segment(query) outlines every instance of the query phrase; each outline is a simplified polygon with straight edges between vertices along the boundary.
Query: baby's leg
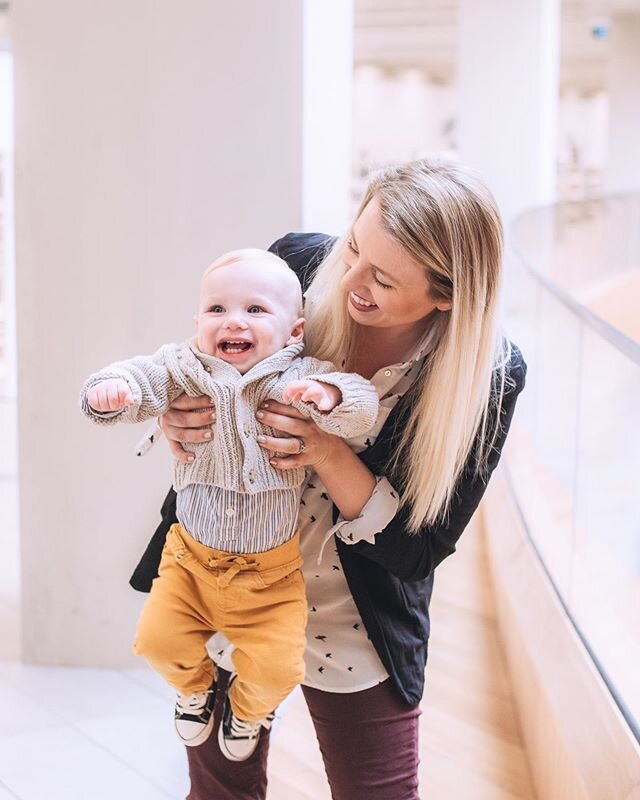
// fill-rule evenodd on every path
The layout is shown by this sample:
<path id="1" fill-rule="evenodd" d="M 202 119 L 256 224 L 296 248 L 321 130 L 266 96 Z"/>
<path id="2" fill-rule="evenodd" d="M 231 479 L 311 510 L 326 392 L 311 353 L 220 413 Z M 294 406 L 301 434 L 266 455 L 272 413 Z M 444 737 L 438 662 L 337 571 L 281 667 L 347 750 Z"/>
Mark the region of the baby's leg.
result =
<path id="1" fill-rule="evenodd" d="M 291 573 L 270 585 L 254 586 L 247 592 L 241 592 L 244 575 L 228 588 L 237 590 L 242 602 L 238 604 L 238 613 L 227 612 L 225 619 L 225 633 L 235 647 L 232 657 L 237 676 L 230 690 L 231 707 L 237 718 L 247 721 L 256 721 L 269 715 L 304 678 L 304 664 L 303 659 L 307 613 L 303 578 L 298 568 Z"/>
<path id="2" fill-rule="evenodd" d="M 201 602 L 201 591 L 211 593 L 211 588 L 203 585 L 186 569 L 179 564 L 173 552 L 165 545 L 159 571 L 159 577 L 154 580 L 151 592 L 140 617 L 133 647 L 136 653 L 145 657 L 150 666 L 181 694 L 186 695 L 207 690 L 211 687 L 215 672 L 214 665 L 206 650 L 206 644 L 215 629 L 205 603 Z"/>

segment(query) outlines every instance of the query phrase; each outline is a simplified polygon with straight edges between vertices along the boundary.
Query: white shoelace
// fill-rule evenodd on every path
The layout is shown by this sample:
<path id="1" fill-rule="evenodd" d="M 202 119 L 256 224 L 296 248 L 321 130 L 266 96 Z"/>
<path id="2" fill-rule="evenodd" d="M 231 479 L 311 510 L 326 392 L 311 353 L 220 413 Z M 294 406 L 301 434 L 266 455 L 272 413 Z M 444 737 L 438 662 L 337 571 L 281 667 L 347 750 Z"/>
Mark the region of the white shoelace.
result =
<path id="1" fill-rule="evenodd" d="M 261 726 L 270 730 L 274 717 L 273 713 L 260 720 L 255 722 L 251 722 L 240 720 L 233 713 L 231 716 L 231 731 L 234 737 L 239 738 L 255 738 L 259 735 Z"/>
<path id="2" fill-rule="evenodd" d="M 203 711 L 207 703 L 208 697 L 212 690 L 206 690 L 187 695 L 178 694 L 178 699 L 176 705 L 180 713 L 186 712 L 197 716 L 199 712 Z"/>

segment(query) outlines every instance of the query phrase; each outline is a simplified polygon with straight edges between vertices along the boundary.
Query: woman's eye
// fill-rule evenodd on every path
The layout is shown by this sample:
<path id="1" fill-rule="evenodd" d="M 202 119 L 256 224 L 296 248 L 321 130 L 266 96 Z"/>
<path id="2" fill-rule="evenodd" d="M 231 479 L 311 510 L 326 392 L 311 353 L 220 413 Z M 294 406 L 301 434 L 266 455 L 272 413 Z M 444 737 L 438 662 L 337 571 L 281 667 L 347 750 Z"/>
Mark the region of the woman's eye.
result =
<path id="1" fill-rule="evenodd" d="M 354 245 L 353 240 L 349 239 L 347 239 L 347 245 L 350 250 L 356 255 L 358 251 L 356 249 Z"/>
<path id="2" fill-rule="evenodd" d="M 377 276 L 374 273 L 374 279 L 376 283 L 380 286 L 385 289 L 391 289 L 394 288 L 390 285 L 386 284 L 379 280 Z"/>
<path id="3" fill-rule="evenodd" d="M 265 311 L 266 310 L 262 307 L 258 305 L 253 305 L 248 308 L 248 312 L 251 313 L 260 313 Z"/>

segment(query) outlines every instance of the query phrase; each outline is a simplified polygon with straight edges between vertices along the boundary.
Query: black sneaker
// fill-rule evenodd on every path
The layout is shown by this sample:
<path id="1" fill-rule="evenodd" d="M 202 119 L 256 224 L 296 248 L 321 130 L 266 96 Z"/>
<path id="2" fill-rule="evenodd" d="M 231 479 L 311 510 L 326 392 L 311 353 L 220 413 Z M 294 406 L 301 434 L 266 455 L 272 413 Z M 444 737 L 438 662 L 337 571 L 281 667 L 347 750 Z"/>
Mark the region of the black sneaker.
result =
<path id="1" fill-rule="evenodd" d="M 232 711 L 229 695 L 229 691 L 236 676 L 233 676 L 229 681 L 224 701 L 223 715 L 218 734 L 218 739 L 220 750 L 227 759 L 238 762 L 248 759 L 255 751 L 258 745 L 262 728 L 270 729 L 275 715 L 272 713 L 257 722 L 250 722 L 239 719 Z"/>
<path id="2" fill-rule="evenodd" d="M 179 693 L 175 708 L 175 729 L 182 742 L 187 746 L 198 746 L 207 740 L 212 731 L 214 720 L 214 709 L 216 693 L 216 684 L 215 679 L 209 690 L 197 692 L 190 695 L 184 695 Z"/>

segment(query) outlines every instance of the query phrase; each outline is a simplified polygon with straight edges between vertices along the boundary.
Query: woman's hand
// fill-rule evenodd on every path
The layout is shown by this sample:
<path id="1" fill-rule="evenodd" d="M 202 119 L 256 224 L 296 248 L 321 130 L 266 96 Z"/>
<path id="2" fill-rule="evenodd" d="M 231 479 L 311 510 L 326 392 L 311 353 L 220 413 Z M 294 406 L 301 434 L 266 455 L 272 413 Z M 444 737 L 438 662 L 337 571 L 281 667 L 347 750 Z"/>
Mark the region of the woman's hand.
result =
<path id="1" fill-rule="evenodd" d="M 168 442 L 171 452 L 175 458 L 184 463 L 192 462 L 195 456 L 183 448 L 181 443 L 199 443 L 209 440 L 213 437 L 212 427 L 216 418 L 215 409 L 210 398 L 206 396 L 194 397 L 182 394 L 174 402 L 168 411 L 159 418 L 158 422 Z"/>
<path id="2" fill-rule="evenodd" d="M 292 438 L 284 438 L 265 436 L 258 436 L 258 443 L 267 450 L 275 454 L 269 461 L 277 469 L 286 470 L 308 465 L 312 466 L 317 470 L 335 458 L 341 447 L 346 446 L 340 438 L 324 432 L 312 421 L 291 406 L 270 400 L 262 404 L 257 413 L 257 418 L 263 423 L 277 430 L 290 434 Z"/>

